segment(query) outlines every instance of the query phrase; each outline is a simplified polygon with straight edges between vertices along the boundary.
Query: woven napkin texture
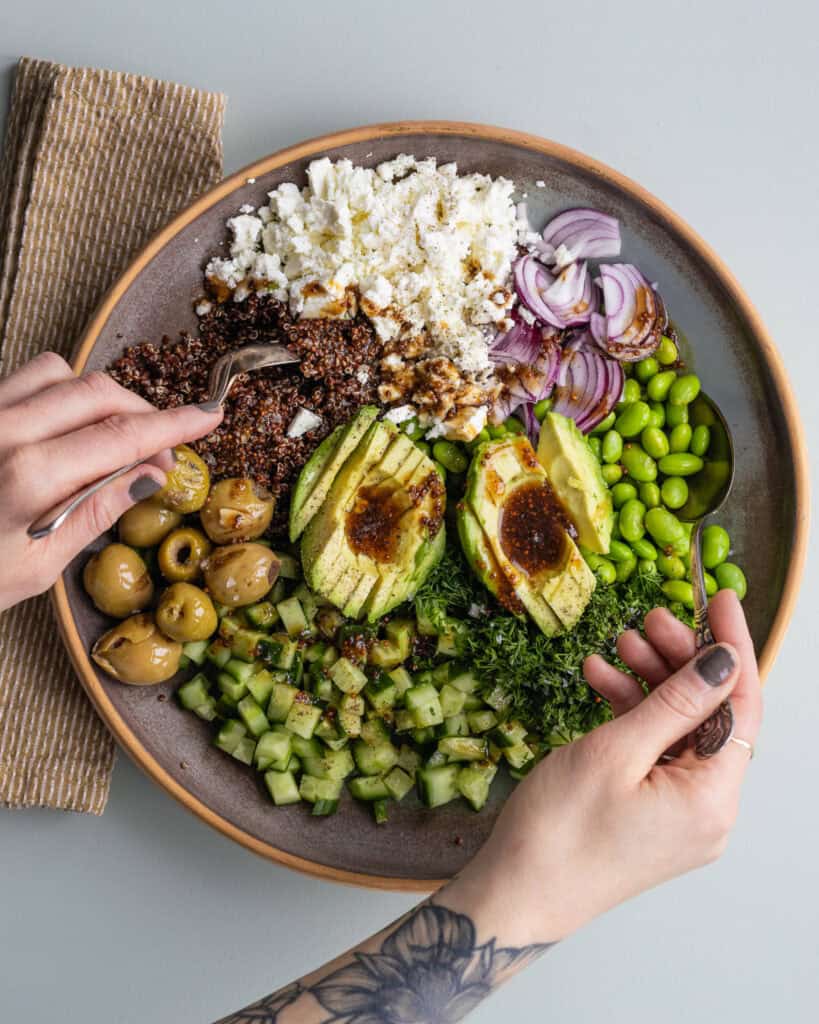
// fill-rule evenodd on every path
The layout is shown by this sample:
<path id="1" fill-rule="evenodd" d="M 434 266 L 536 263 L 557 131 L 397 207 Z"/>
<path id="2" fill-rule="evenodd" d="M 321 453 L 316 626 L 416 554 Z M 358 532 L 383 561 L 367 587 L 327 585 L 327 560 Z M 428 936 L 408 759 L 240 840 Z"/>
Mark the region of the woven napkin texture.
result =
<path id="1" fill-rule="evenodd" d="M 69 356 L 90 314 L 131 257 L 173 214 L 222 177 L 221 130 L 225 103 L 224 96 L 141 76 L 96 69 L 73 68 L 25 57 L 17 67 L 0 170 L 0 369 L 4 376 L 47 348 Z M 0 614 L 0 805 L 12 807 L 42 806 L 100 814 L 106 805 L 114 756 L 114 743 L 83 692 L 59 640 L 49 597 L 45 594 Z"/>

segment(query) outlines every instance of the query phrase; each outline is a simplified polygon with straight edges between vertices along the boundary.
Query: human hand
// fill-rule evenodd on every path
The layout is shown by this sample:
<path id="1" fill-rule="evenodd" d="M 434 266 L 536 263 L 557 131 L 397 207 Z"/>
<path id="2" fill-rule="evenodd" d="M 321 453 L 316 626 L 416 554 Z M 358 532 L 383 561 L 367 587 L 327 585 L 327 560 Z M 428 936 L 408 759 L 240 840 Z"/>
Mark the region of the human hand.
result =
<path id="1" fill-rule="evenodd" d="M 48 351 L 0 382 L 0 521 L 4 526 L 0 539 L 0 611 L 51 586 L 67 563 L 92 540 L 110 528 L 128 507 L 156 492 L 165 482 L 165 471 L 173 466 L 172 446 L 207 435 L 220 423 L 221 411 L 206 412 L 196 406 L 185 406 L 161 412 L 99 371 L 76 378 L 63 358 Z M 26 533 L 28 526 L 105 474 L 139 459 L 151 459 L 110 484 L 82 504 L 54 534 L 34 541 Z"/>
<path id="2" fill-rule="evenodd" d="M 558 939 L 609 908 L 664 881 L 714 860 L 724 851 L 737 811 L 741 785 L 749 759 L 746 748 L 731 742 L 711 760 L 700 760 L 687 748 L 673 761 L 657 763 L 662 753 L 690 734 L 730 693 L 738 736 L 753 744 L 762 718 L 761 692 L 753 646 L 738 599 L 733 591 L 720 591 L 711 602 L 708 615 L 718 645 L 695 654 L 694 633 L 665 609 L 655 609 L 645 619 L 646 640 L 634 630 L 622 635 L 617 646 L 621 658 L 652 690 L 647 697 L 634 677 L 620 672 L 597 655 L 587 660 L 584 670 L 589 684 L 611 700 L 616 718 L 583 738 L 550 754 L 518 787 L 505 806 L 491 836 L 473 862 L 439 897 L 448 907 L 467 907 L 486 921 L 487 931 L 508 943 L 523 944 Z"/>

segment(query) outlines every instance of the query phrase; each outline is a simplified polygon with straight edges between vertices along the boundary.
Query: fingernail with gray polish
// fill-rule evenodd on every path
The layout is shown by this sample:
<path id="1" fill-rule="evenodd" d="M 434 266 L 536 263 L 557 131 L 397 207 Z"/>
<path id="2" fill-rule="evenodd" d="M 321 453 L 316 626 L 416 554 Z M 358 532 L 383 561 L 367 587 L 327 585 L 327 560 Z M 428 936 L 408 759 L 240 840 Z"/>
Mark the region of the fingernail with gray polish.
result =
<path id="1" fill-rule="evenodd" d="M 713 647 L 697 659 L 695 666 L 700 677 L 709 685 L 713 687 L 721 685 L 729 678 L 735 667 L 735 659 L 727 648 L 718 645 Z"/>
<path id="2" fill-rule="evenodd" d="M 144 475 L 137 478 L 131 485 L 129 489 L 129 494 L 134 502 L 138 502 L 147 499 L 159 491 L 163 485 L 150 475 Z"/>
<path id="3" fill-rule="evenodd" d="M 207 414 L 211 414 L 218 411 L 221 407 L 221 403 L 217 401 L 205 401 L 207 402 L 199 403 L 197 407 L 203 412 Z"/>

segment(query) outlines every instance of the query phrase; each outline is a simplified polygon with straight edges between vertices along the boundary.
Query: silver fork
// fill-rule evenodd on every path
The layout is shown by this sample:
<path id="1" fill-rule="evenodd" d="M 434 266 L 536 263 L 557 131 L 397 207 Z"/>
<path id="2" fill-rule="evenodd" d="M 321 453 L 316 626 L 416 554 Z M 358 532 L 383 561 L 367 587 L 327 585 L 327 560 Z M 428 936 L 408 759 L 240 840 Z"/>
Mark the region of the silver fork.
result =
<path id="1" fill-rule="evenodd" d="M 274 365 L 285 365 L 298 364 L 301 360 L 284 346 L 279 344 L 262 343 L 245 346 L 224 355 L 213 366 L 209 380 L 209 393 L 205 402 L 220 405 L 224 402 L 235 380 L 243 374 Z M 111 482 L 119 478 L 147 460 L 139 459 L 114 471 L 82 490 L 68 502 L 48 512 L 28 528 L 28 535 L 34 539 L 40 539 L 55 532 L 81 504 Z"/>

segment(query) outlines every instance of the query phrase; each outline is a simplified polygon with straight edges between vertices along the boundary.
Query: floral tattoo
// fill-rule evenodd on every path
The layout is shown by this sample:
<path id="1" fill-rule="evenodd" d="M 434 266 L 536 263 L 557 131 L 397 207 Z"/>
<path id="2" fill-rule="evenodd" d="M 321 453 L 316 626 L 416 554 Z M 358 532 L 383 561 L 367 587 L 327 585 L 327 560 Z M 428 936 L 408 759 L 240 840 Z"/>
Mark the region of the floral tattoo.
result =
<path id="1" fill-rule="evenodd" d="M 497 947 L 494 938 L 479 946 L 474 925 L 470 917 L 427 902 L 415 910 L 388 935 L 377 952 L 353 952 L 352 961 L 305 987 L 299 981 L 222 1020 L 219 1024 L 279 1024 L 280 1012 L 308 992 L 328 1014 L 315 1019 L 322 1024 L 455 1024 L 473 1010 L 513 968 L 523 967 L 553 943 L 527 945 L 520 948 Z"/>

